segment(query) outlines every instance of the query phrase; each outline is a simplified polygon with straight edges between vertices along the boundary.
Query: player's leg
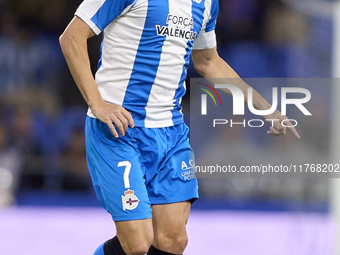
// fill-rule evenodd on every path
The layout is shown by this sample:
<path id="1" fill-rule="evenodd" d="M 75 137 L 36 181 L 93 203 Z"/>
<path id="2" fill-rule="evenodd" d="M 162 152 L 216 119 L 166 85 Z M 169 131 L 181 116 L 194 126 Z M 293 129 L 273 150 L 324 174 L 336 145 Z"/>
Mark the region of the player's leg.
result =
<path id="1" fill-rule="evenodd" d="M 153 241 L 153 234 L 152 223 L 151 219 L 144 219 L 146 220 L 123 221 L 119 222 L 115 222 L 117 231 L 117 235 L 112 239 L 108 240 L 97 248 L 94 254 L 95 255 L 144 255 L 148 250 Z"/>
<path id="2" fill-rule="evenodd" d="M 154 239 L 153 246 L 147 254 L 151 255 L 182 254 L 187 244 L 186 224 L 190 210 L 191 202 L 198 198 L 198 188 L 194 165 L 194 156 L 187 137 L 188 129 L 185 124 L 168 127 L 162 131 L 165 135 L 163 139 L 166 139 L 168 150 L 159 165 L 159 169 L 147 185 L 149 196 L 152 205 L 153 213 Z"/>
<path id="3" fill-rule="evenodd" d="M 188 242 L 188 239 L 186 231 L 186 225 L 188 218 L 190 210 L 191 204 L 190 202 L 180 202 L 178 203 L 166 204 L 154 205 L 152 206 L 153 212 L 152 211 L 153 219 L 152 217 L 154 232 L 154 236 L 153 247 L 150 248 L 148 255 L 168 254 L 182 254 Z"/>
<path id="4" fill-rule="evenodd" d="M 126 254 L 133 254 L 140 255 L 138 254 L 144 255 L 149 249 L 153 241 L 153 236 L 152 219 L 144 219 L 146 220 L 123 221 L 119 222 L 115 222 L 117 230 L 117 236 L 120 241 L 122 247 Z M 104 254 L 107 255 L 109 254 Z"/>
<path id="5" fill-rule="evenodd" d="M 98 120 L 87 118 L 85 131 L 87 159 L 92 181 L 98 198 L 103 206 L 111 215 L 116 224 L 117 232 L 117 236 L 101 245 L 96 251 L 94 255 L 106 255 L 145 254 L 149 247 L 153 238 L 150 203 L 145 184 L 144 171 L 141 167 L 141 157 L 138 150 L 136 150 L 133 138 L 131 134 L 133 129 L 129 129 L 126 133 L 124 137 L 114 138 L 106 125 Z"/>

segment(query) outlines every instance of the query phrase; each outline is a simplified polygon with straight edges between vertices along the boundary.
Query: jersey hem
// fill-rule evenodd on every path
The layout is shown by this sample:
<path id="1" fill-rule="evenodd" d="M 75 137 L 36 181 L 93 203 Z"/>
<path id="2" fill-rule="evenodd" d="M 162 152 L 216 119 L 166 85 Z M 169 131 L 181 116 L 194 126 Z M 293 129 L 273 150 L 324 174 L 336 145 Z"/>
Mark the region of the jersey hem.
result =
<path id="1" fill-rule="evenodd" d="M 146 124 L 145 126 L 145 121 L 134 121 L 134 123 L 135 127 L 148 128 L 159 128 L 168 127 L 184 123 L 184 119 L 183 118 L 179 118 L 179 119 L 167 121 L 159 122 L 148 122 L 147 126 Z M 89 109 L 87 113 L 87 116 L 92 118 L 97 119 L 93 114 L 90 109 Z"/>
<path id="2" fill-rule="evenodd" d="M 135 121 L 134 123 L 136 127 L 151 128 L 160 128 L 173 126 L 179 124 L 184 123 L 184 120 L 182 119 L 180 120 L 174 120 L 159 122 L 150 122 L 149 120 L 147 124 L 145 124 L 145 121 Z"/>

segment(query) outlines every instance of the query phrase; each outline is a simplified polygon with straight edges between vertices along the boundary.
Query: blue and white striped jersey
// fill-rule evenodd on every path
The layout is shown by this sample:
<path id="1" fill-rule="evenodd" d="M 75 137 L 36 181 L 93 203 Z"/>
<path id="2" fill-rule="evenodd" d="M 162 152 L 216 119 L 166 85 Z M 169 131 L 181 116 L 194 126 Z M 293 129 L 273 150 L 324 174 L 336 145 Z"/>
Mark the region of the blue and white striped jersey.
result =
<path id="1" fill-rule="evenodd" d="M 183 122 L 183 118 L 180 105 L 182 97 L 186 92 L 185 81 L 190 57 L 191 49 L 207 49 L 212 48 L 216 45 L 216 41 L 214 29 L 218 12 L 218 0 L 85 0 L 79 7 L 75 14 L 90 26 L 95 33 L 100 34 L 103 30 L 103 40 L 101 48 L 101 57 L 95 79 L 103 99 L 110 103 L 121 105 L 131 113 L 134 120 L 135 126 L 148 128 L 172 126 Z M 88 116 L 95 117 L 89 109 Z"/>

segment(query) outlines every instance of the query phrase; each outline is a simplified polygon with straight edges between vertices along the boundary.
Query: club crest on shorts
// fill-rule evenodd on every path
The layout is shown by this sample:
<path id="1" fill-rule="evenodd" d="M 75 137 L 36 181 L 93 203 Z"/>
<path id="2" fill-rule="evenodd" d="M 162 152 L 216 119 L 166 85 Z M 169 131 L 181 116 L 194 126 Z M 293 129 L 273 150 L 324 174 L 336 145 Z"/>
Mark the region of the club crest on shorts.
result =
<path id="1" fill-rule="evenodd" d="M 127 208 L 127 210 L 131 210 L 135 209 L 138 205 L 140 200 L 138 199 L 136 195 L 134 195 L 134 191 L 129 189 L 123 193 L 126 195 L 122 195 L 122 202 L 124 212 Z"/>

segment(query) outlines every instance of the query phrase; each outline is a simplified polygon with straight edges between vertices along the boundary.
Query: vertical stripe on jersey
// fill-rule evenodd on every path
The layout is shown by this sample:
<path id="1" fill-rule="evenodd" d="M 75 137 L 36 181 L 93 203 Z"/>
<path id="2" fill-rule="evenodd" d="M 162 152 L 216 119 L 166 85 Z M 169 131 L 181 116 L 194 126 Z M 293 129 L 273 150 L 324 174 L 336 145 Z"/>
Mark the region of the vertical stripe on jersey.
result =
<path id="1" fill-rule="evenodd" d="M 165 36 L 155 36 L 156 25 L 165 26 L 166 24 L 166 18 L 169 12 L 168 5 L 168 1 L 152 0 L 148 0 L 148 8 L 144 28 L 135 59 L 133 68 L 124 98 L 123 106 L 131 110 L 132 117 L 138 126 L 145 126 L 145 119 L 146 113 L 145 106 L 147 105 L 150 93 L 155 80 L 161 57 L 162 49 L 165 40 Z M 151 47 L 154 51 L 149 51 Z"/>
<path id="2" fill-rule="evenodd" d="M 186 40 L 169 36 L 166 36 L 162 50 L 161 58 L 154 83 L 152 87 L 146 110 L 145 127 L 153 127 L 157 121 L 163 123 L 161 124 L 170 126 L 174 125 L 172 112 L 174 108 L 174 98 L 176 93 L 176 89 L 181 82 L 182 69 L 185 64 L 184 56 L 187 55 Z M 169 0 L 169 15 L 173 15 L 179 17 L 184 17 L 191 18 L 191 0 L 183 0 L 180 5 L 173 0 Z M 168 28 L 172 27 L 176 28 L 176 26 L 169 21 Z M 155 105 L 165 104 L 167 107 L 160 108 Z M 182 121 L 182 115 L 179 111 L 180 118 Z M 162 83 L 162 86 L 158 85 Z"/>
<path id="3" fill-rule="evenodd" d="M 205 31 L 206 32 L 208 32 L 214 30 L 216 26 L 216 20 L 218 16 L 219 8 L 219 4 L 218 0 L 209 0 L 209 5 L 210 3 L 209 10 L 209 17 L 207 20 Z"/>
<path id="4" fill-rule="evenodd" d="M 185 81 L 187 74 L 187 69 L 189 65 L 190 59 L 191 49 L 193 45 L 193 41 L 189 40 L 187 44 L 186 53 L 184 57 L 185 64 L 183 65 L 182 69 L 182 73 L 179 85 L 176 91 L 174 99 L 174 108 L 172 112 L 173 117 L 172 117 L 174 124 L 179 124 L 175 122 L 179 120 L 180 122 L 182 113 L 181 112 L 181 105 L 180 107 L 182 97 L 183 97 L 186 91 Z M 204 13 L 206 8 L 205 4 L 206 0 L 203 0 L 199 3 L 196 2 L 192 0 L 193 1 L 191 10 L 192 16 L 194 20 L 194 30 L 197 31 L 197 36 L 201 29 L 204 19 Z"/>
<path id="5" fill-rule="evenodd" d="M 203 22 L 204 26 L 203 25 L 202 30 L 207 31 L 205 32 L 209 32 L 207 30 L 207 24 L 211 18 L 212 17 L 211 14 L 212 2 L 215 0 L 205 0 L 205 7 L 206 9 L 204 13 L 204 24 Z"/>
<path id="6" fill-rule="evenodd" d="M 137 52 L 142 35 L 148 9 L 148 2 L 145 0 L 142 6 L 139 6 L 137 15 L 134 11 L 127 12 L 123 18 L 119 18 L 106 27 L 103 34 L 104 36 L 102 47 L 102 51 L 101 64 L 96 74 L 96 82 L 103 99 L 113 104 L 122 105 L 129 82 L 129 77 L 131 76 Z"/>
<path id="7" fill-rule="evenodd" d="M 100 56 L 97 66 L 97 72 L 99 70 L 102 64 L 102 55 L 103 45 L 103 41 L 101 42 L 100 51 Z M 103 34 L 103 40 L 104 38 L 104 32 Z"/>

